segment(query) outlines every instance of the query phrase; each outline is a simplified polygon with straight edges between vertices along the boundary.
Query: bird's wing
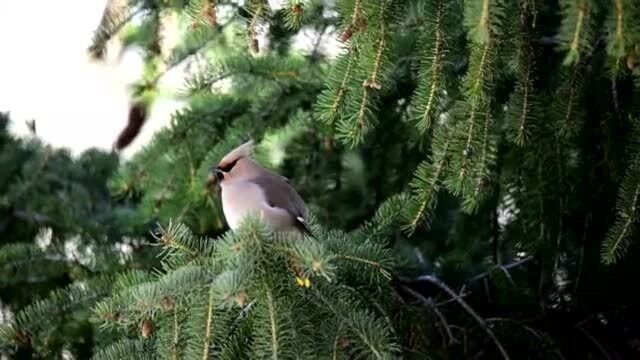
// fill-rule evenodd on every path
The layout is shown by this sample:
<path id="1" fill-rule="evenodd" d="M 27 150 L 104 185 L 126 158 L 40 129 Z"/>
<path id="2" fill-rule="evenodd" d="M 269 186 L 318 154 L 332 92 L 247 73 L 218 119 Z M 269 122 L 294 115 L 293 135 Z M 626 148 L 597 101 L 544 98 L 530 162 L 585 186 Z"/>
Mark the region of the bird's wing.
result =
<path id="1" fill-rule="evenodd" d="M 306 222 L 308 218 L 308 210 L 303 200 L 296 190 L 291 185 L 286 178 L 275 174 L 269 173 L 249 180 L 262 188 L 264 192 L 267 203 L 271 206 L 280 208 L 286 211 L 295 219 L 295 223 L 298 228 L 304 232 L 310 234 Z"/>

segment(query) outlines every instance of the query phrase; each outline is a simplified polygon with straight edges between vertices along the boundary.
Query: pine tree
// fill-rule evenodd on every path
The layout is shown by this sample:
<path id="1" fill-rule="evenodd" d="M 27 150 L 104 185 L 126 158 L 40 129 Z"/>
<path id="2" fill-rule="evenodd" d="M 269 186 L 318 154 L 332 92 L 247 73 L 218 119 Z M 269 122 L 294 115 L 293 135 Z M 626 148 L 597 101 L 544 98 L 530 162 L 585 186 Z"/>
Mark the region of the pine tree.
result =
<path id="1" fill-rule="evenodd" d="M 91 319 L 106 338 L 96 346 L 95 358 L 232 358 L 487 358 L 637 358 L 637 296 L 628 292 L 639 272 L 636 245 L 637 198 L 639 193 L 637 145 L 640 104 L 640 7 L 635 1 L 571 0 L 552 1 L 444 0 L 399 1 L 342 0 L 332 3 L 290 0 L 279 5 L 258 0 L 245 2 L 193 1 L 130 1 L 123 9 L 106 11 L 91 48 L 99 56 L 110 38 L 121 33 L 126 44 L 143 47 L 148 70 L 135 88 L 133 102 L 151 106 L 159 93 L 158 81 L 165 72 L 187 62 L 197 67 L 180 94 L 189 104 L 108 182 L 113 196 L 139 202 L 135 217 L 157 223 L 151 244 L 163 254 L 153 272 L 138 271 L 116 274 L 110 294 L 91 308 Z M 289 178 L 310 206 L 315 239 L 290 237 L 272 232 L 257 219 L 251 219 L 237 232 L 227 230 L 217 190 L 208 186 L 209 169 L 229 150 L 250 137 L 257 141 L 256 160 Z M 162 45 L 162 20 L 167 13 L 178 16 L 181 42 L 167 52 Z M 319 34 L 310 51 L 296 51 L 293 41 L 307 31 Z M 329 58 L 320 48 L 327 36 L 341 40 L 338 58 Z"/>
<path id="2" fill-rule="evenodd" d="M 114 272 L 125 271 L 128 266 L 151 266 L 155 259 L 147 257 L 149 252 L 134 235 L 144 230 L 143 224 L 135 220 L 132 203 L 112 200 L 106 181 L 116 171 L 119 161 L 114 155 L 91 148 L 75 158 L 65 149 L 56 149 L 44 144 L 33 135 L 21 140 L 8 132 L 9 116 L 3 113 L 0 117 L 0 166 L 3 170 L 0 182 L 0 209 L 2 216 L 0 223 L 0 303 L 2 310 L 2 343 L 0 353 L 28 358 L 37 356 L 58 357 L 63 351 L 80 356 L 91 356 L 98 329 L 89 322 L 89 310 L 98 300 L 111 292 Z"/>

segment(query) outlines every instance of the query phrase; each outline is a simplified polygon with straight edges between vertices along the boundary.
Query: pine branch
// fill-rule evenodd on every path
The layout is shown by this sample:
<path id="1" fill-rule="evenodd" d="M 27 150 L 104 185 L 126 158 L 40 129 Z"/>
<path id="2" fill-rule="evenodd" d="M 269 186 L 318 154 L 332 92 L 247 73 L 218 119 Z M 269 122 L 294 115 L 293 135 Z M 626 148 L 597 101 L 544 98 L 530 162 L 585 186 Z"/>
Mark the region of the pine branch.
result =
<path id="1" fill-rule="evenodd" d="M 297 266 L 298 274 L 308 278 L 312 275 L 324 277 L 328 281 L 332 281 L 335 277 L 336 266 L 333 262 L 335 255 L 328 252 L 320 242 L 314 239 L 301 239 L 297 236 L 293 236 L 286 234 L 277 237 L 274 245 L 274 249 L 285 254 L 282 254 Z"/>
<path id="2" fill-rule="evenodd" d="M 339 262 L 343 271 L 348 271 L 358 274 L 369 281 L 387 281 L 384 279 L 390 279 L 392 269 L 394 268 L 395 262 L 390 254 L 388 249 L 380 244 L 373 243 L 367 240 L 362 241 L 358 241 L 337 231 L 330 231 L 319 235 L 323 239 L 323 243 L 336 259 L 343 260 Z"/>
<path id="3" fill-rule="evenodd" d="M 211 338 L 213 322 L 213 313 L 215 305 L 214 304 L 214 293 L 213 288 L 210 288 L 209 293 L 209 298 L 207 310 L 207 314 L 205 332 L 203 344 L 202 360 L 207 360 L 209 357 L 209 349 L 211 345 Z"/>
<path id="4" fill-rule="evenodd" d="M 621 77 L 629 70 L 634 70 L 629 65 L 629 59 L 634 58 L 634 53 L 633 44 L 637 42 L 639 36 L 640 24 L 638 17 L 640 14 L 640 6 L 633 1 L 621 0 L 615 0 L 615 5 L 609 13 L 607 19 L 606 25 L 608 30 L 607 47 L 607 53 L 609 56 L 609 67 L 613 78 Z"/>
<path id="5" fill-rule="evenodd" d="M 489 131 L 493 126 L 493 120 L 489 114 L 486 114 L 484 121 L 481 151 L 476 167 L 473 171 L 473 192 L 465 197 L 462 208 L 465 212 L 472 214 L 477 210 L 482 201 L 490 196 L 490 191 L 488 191 L 489 184 L 492 176 L 492 171 L 495 165 L 497 150 L 497 141 Z"/>
<path id="6" fill-rule="evenodd" d="M 403 215 L 403 211 L 411 199 L 408 195 L 409 194 L 401 193 L 391 197 L 379 205 L 374 215 L 370 220 L 363 223 L 353 235 L 361 237 L 375 243 L 379 238 L 380 242 L 384 240 L 393 233 L 400 220 Z"/>
<path id="7" fill-rule="evenodd" d="M 203 91 L 212 91 L 212 87 L 221 81 L 230 78 L 236 80 L 240 77 L 245 77 L 250 78 L 252 82 L 257 78 L 270 81 L 283 82 L 296 81 L 301 75 L 301 71 L 305 65 L 304 59 L 297 57 L 287 57 L 267 56 L 256 58 L 251 58 L 247 57 L 243 54 L 239 54 L 226 57 L 221 61 L 207 63 L 191 78 L 186 81 L 186 89 L 183 93 L 193 95 Z"/>
<path id="8" fill-rule="evenodd" d="M 369 27 L 365 34 L 366 38 L 362 45 L 363 49 L 360 58 L 360 76 L 363 85 L 354 89 L 346 100 L 348 116 L 343 117 L 337 124 L 337 138 L 343 143 L 351 147 L 357 146 L 364 140 L 364 136 L 373 128 L 375 120 L 374 112 L 378 96 L 377 94 L 382 88 L 385 80 L 383 72 L 390 65 L 388 56 L 390 36 L 389 32 L 391 3 L 387 1 L 383 1 L 379 8 L 379 13 L 372 17 L 368 23 L 379 24 L 374 28 Z"/>
<path id="9" fill-rule="evenodd" d="M 585 68 L 581 63 L 574 66 L 570 70 L 562 72 L 563 80 L 560 86 L 557 90 L 553 100 L 552 109 L 556 118 L 558 134 L 564 138 L 569 138 L 577 134 L 580 124 L 584 115 L 582 104 L 584 95 L 584 74 Z"/>
<path id="10" fill-rule="evenodd" d="M 454 11 L 452 3 L 447 0 L 431 0 L 424 3 L 423 16 L 426 23 L 422 28 L 419 46 L 422 59 L 418 77 L 419 85 L 413 96 L 412 103 L 415 109 L 413 116 L 416 120 L 418 129 L 424 134 L 437 119 L 442 94 L 445 88 L 445 72 L 447 64 L 449 34 L 448 30 L 451 25 L 453 17 L 452 11 Z"/>
<path id="11" fill-rule="evenodd" d="M 95 58 L 102 58 L 106 50 L 107 43 L 126 25 L 135 17 L 145 13 L 146 9 L 142 7 L 132 8 L 128 6 L 122 9 L 114 9 L 106 8 L 100 23 L 94 34 L 91 46 L 89 47 L 89 51 Z"/>
<path id="12" fill-rule="evenodd" d="M 313 9 L 310 1 L 304 0 L 287 0 L 287 6 L 282 9 L 283 16 L 284 20 L 284 24 L 288 29 L 293 30 L 297 30 L 305 23 L 309 21 Z"/>
<path id="13" fill-rule="evenodd" d="M 580 61 L 581 55 L 589 50 L 592 38 L 591 21 L 591 12 L 593 6 L 589 0 L 562 0 L 561 5 L 564 17 L 560 28 L 559 37 L 561 43 L 560 48 L 567 51 L 563 63 L 565 65 L 575 65 Z"/>
<path id="14" fill-rule="evenodd" d="M 399 350 L 390 330 L 381 319 L 377 318 L 371 311 L 361 310 L 359 306 L 354 306 L 358 302 L 349 293 L 337 288 L 333 288 L 317 287 L 316 294 L 325 307 L 331 311 L 347 329 L 353 341 L 354 352 L 357 357 L 371 357 L 377 359 L 387 359 L 392 358 Z"/>
<path id="15" fill-rule="evenodd" d="M 449 165 L 451 141 L 450 127 L 446 122 L 435 129 L 432 146 L 432 153 L 427 160 L 421 163 L 414 172 L 414 176 L 409 185 L 412 190 L 412 195 L 409 206 L 407 207 L 405 215 L 406 216 L 404 230 L 411 234 L 422 224 L 427 224 L 437 204 L 437 196 L 442 186 L 444 178 Z"/>
<path id="16" fill-rule="evenodd" d="M 625 255 L 630 244 L 635 226 L 639 215 L 637 209 L 640 198 L 640 156 L 637 151 L 638 131 L 638 120 L 633 120 L 634 131 L 632 135 L 632 141 L 633 151 L 619 191 L 616 207 L 617 218 L 615 224 L 610 228 L 606 239 L 602 245 L 601 260 L 606 264 L 612 264 L 616 262 Z"/>
<path id="17" fill-rule="evenodd" d="M 258 30 L 259 22 L 267 17 L 268 8 L 268 4 L 263 0 L 253 0 L 249 5 L 247 9 L 251 14 L 251 19 L 248 25 L 247 31 L 249 36 L 249 49 L 254 53 L 258 53 L 259 51 Z"/>
<path id="18" fill-rule="evenodd" d="M 116 292 L 108 298 L 96 304 L 93 310 L 94 314 L 93 319 L 98 322 L 102 322 L 102 326 L 107 328 L 111 327 L 136 324 L 148 319 L 152 319 L 157 315 L 171 309 L 167 309 L 167 302 L 174 303 L 187 298 L 189 293 L 199 288 L 211 278 L 204 267 L 190 265 L 186 265 L 165 274 L 159 274 L 155 280 L 150 280 L 142 278 L 134 278 L 135 282 Z"/>
<path id="19" fill-rule="evenodd" d="M 187 226 L 181 223 L 174 224 L 171 220 L 166 230 L 159 225 L 157 233 L 153 234 L 154 238 L 159 242 L 159 245 L 163 246 L 163 253 L 167 256 L 173 251 L 193 258 L 198 257 L 205 257 L 211 255 L 214 250 L 214 243 L 206 239 L 195 237 Z"/>
<path id="20" fill-rule="evenodd" d="M 59 318 L 64 315 L 72 314 L 78 310 L 90 307 L 98 300 L 108 294 L 114 281 L 114 275 L 104 275 L 82 281 L 78 281 L 64 288 L 60 288 L 53 291 L 45 298 L 36 301 L 17 312 L 13 322 L 4 324 L 0 330 L 0 335 L 7 341 L 11 343 L 27 337 L 40 346 L 44 340 L 40 335 L 48 330 L 51 324 L 45 323 L 43 319 Z"/>
<path id="21" fill-rule="evenodd" d="M 515 90 L 512 94 L 507 105 L 507 112 L 505 115 L 505 119 L 507 126 L 507 137 L 510 141 L 519 146 L 524 146 L 529 145 L 536 129 L 536 123 L 539 111 L 538 96 L 535 88 L 533 75 L 536 69 L 533 58 L 534 54 L 532 46 L 534 12 L 537 10 L 533 1 L 526 0 L 520 3 L 519 7 L 520 15 L 520 21 L 517 30 L 517 34 L 514 46 L 515 58 L 515 67 L 518 78 L 518 82 Z"/>
<path id="22" fill-rule="evenodd" d="M 501 1 L 497 0 L 484 0 L 465 3 L 464 16 L 464 24 L 468 31 L 467 38 L 476 44 L 485 44 L 491 42 L 493 38 L 501 33 L 500 27 L 502 23 L 503 14 Z"/>
<path id="23" fill-rule="evenodd" d="M 259 297 L 258 304 L 254 313 L 256 322 L 254 332 L 256 336 L 253 346 L 253 353 L 257 358 L 282 359 L 295 358 L 297 353 L 302 348 L 298 346 L 300 339 L 295 338 L 295 325 L 291 319 L 289 311 L 283 302 L 286 299 L 284 290 L 273 285 L 270 280 L 264 278 L 262 282 L 263 284 Z"/>
<path id="24" fill-rule="evenodd" d="M 149 352 L 143 341 L 137 340 L 123 339 L 111 344 L 104 348 L 99 350 L 93 357 L 94 360 L 121 360 L 125 359 L 138 360 L 144 360 L 149 358 Z"/>
<path id="25" fill-rule="evenodd" d="M 365 11 L 363 11 L 363 0 L 354 0 L 352 9 L 348 6 L 344 6 L 344 4 L 351 4 L 350 0 L 339 3 L 340 11 L 344 18 L 350 18 L 350 22 L 348 26 L 344 29 L 341 39 L 344 42 L 350 41 L 354 34 L 358 34 L 362 30 L 366 29 L 367 24 L 367 20 L 365 17 Z"/>
<path id="26" fill-rule="evenodd" d="M 191 18 L 193 22 L 192 27 L 200 29 L 200 27 L 206 27 L 214 29 L 218 26 L 217 11 L 217 0 L 192 0 L 188 2 L 184 12 L 187 16 Z"/>
<path id="27" fill-rule="evenodd" d="M 342 322 L 340 322 L 337 328 L 336 334 L 334 338 L 332 349 L 332 355 L 331 359 L 334 360 L 338 360 L 339 352 L 340 340 L 343 336 L 341 332 L 342 328 Z"/>
<path id="28" fill-rule="evenodd" d="M 316 112 L 319 119 L 325 123 L 332 125 L 343 116 L 346 97 L 350 90 L 354 66 L 357 60 L 357 54 L 352 44 L 352 46 L 346 54 L 337 59 L 333 69 L 328 75 L 326 83 L 326 89 L 322 91 L 318 98 L 316 105 Z"/>
<path id="29" fill-rule="evenodd" d="M 273 360 L 277 360 L 279 352 L 279 341 L 278 339 L 277 328 L 275 310 L 273 299 L 273 297 L 268 288 L 266 291 L 267 303 L 269 315 L 269 320 L 271 332 L 272 357 Z"/>
<path id="30" fill-rule="evenodd" d="M 72 261 L 66 258 L 61 250 L 56 248 L 47 248 L 45 251 L 35 244 L 27 243 L 17 243 L 13 244 L 8 244 L 0 247 L 0 268 L 3 274 L 0 280 L 0 285 L 5 286 L 15 285 L 24 282 L 29 282 L 33 279 L 46 279 L 62 275 L 66 272 L 71 265 Z"/>
<path id="31" fill-rule="evenodd" d="M 474 195 L 479 186 L 484 183 L 480 180 L 487 175 L 484 162 L 488 157 L 482 158 L 482 149 L 488 144 L 490 131 L 482 132 L 477 130 L 484 124 L 489 125 L 491 92 L 493 87 L 494 70 L 493 65 L 499 32 L 498 27 L 502 11 L 500 4 L 490 4 L 490 0 L 482 1 L 482 7 L 480 13 L 476 12 L 477 2 L 467 4 L 465 15 L 465 23 L 469 30 L 469 35 L 472 41 L 469 68 L 463 82 L 465 99 L 460 101 L 454 116 L 460 119 L 454 126 L 452 137 L 455 139 L 451 148 L 451 166 L 445 180 L 448 190 L 455 195 L 462 195 L 467 203 L 464 207 L 468 210 L 475 208 L 477 202 Z M 462 118 L 467 119 L 463 123 Z M 477 14 L 481 14 L 478 19 Z"/>

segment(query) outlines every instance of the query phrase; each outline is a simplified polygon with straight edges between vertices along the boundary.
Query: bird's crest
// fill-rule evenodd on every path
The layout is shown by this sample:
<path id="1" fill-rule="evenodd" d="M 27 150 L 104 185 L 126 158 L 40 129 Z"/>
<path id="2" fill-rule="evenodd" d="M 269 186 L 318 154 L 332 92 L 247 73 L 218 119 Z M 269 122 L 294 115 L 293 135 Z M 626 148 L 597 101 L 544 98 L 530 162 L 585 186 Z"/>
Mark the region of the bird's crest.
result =
<path id="1" fill-rule="evenodd" d="M 225 165 L 230 164 L 236 161 L 241 158 L 248 158 L 252 153 L 255 147 L 254 140 L 252 139 L 237 147 L 228 153 L 220 160 L 219 165 L 220 167 L 224 167 Z"/>

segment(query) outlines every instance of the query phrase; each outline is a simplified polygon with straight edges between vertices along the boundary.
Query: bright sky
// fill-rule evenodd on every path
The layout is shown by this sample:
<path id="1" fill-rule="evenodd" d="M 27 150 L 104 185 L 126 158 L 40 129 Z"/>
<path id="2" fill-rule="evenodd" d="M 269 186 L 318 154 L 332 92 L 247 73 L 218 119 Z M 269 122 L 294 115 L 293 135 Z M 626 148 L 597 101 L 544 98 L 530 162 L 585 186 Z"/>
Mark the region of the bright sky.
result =
<path id="1" fill-rule="evenodd" d="M 13 122 L 11 130 L 18 134 L 29 134 L 25 121 L 35 119 L 38 137 L 57 147 L 68 147 L 75 155 L 91 146 L 109 150 L 122 128 L 126 125 L 129 101 L 127 85 L 138 79 L 142 71 L 142 60 L 133 50 L 118 58 L 118 51 L 110 51 L 105 62 L 92 62 L 87 52 L 94 32 L 100 20 L 107 0 L 0 0 L 0 112 L 9 111 Z M 149 139 L 156 130 L 166 125 L 172 113 L 181 105 L 177 102 L 166 98 L 156 100 L 142 132 L 123 154 L 127 158 Z M 164 76 L 159 83 L 163 91 L 179 89 L 183 84 L 185 69 L 178 67 Z M 294 46 L 303 51 L 311 51 L 317 34 L 305 29 L 298 34 Z M 334 57 L 338 48 L 337 39 L 326 36 L 323 40 L 322 50 Z M 283 0 L 270 0 L 275 9 L 282 6 Z"/>
<path id="2" fill-rule="evenodd" d="M 114 56 L 105 63 L 92 63 L 86 51 L 101 17 L 106 0 L 1 0 L 0 8 L 0 111 L 9 111 L 13 120 L 12 131 L 22 135 L 27 133 L 26 120 L 35 119 L 39 137 L 55 146 L 64 146 L 76 153 L 93 146 L 109 150 L 119 131 L 126 125 L 128 104 L 127 84 L 137 79 L 142 69 L 142 61 L 133 51 L 118 61 Z M 146 141 L 157 128 L 166 124 L 174 106 L 172 102 L 160 102 L 153 110 L 150 118 L 139 137 L 125 152 L 125 156 L 130 154 Z"/>

